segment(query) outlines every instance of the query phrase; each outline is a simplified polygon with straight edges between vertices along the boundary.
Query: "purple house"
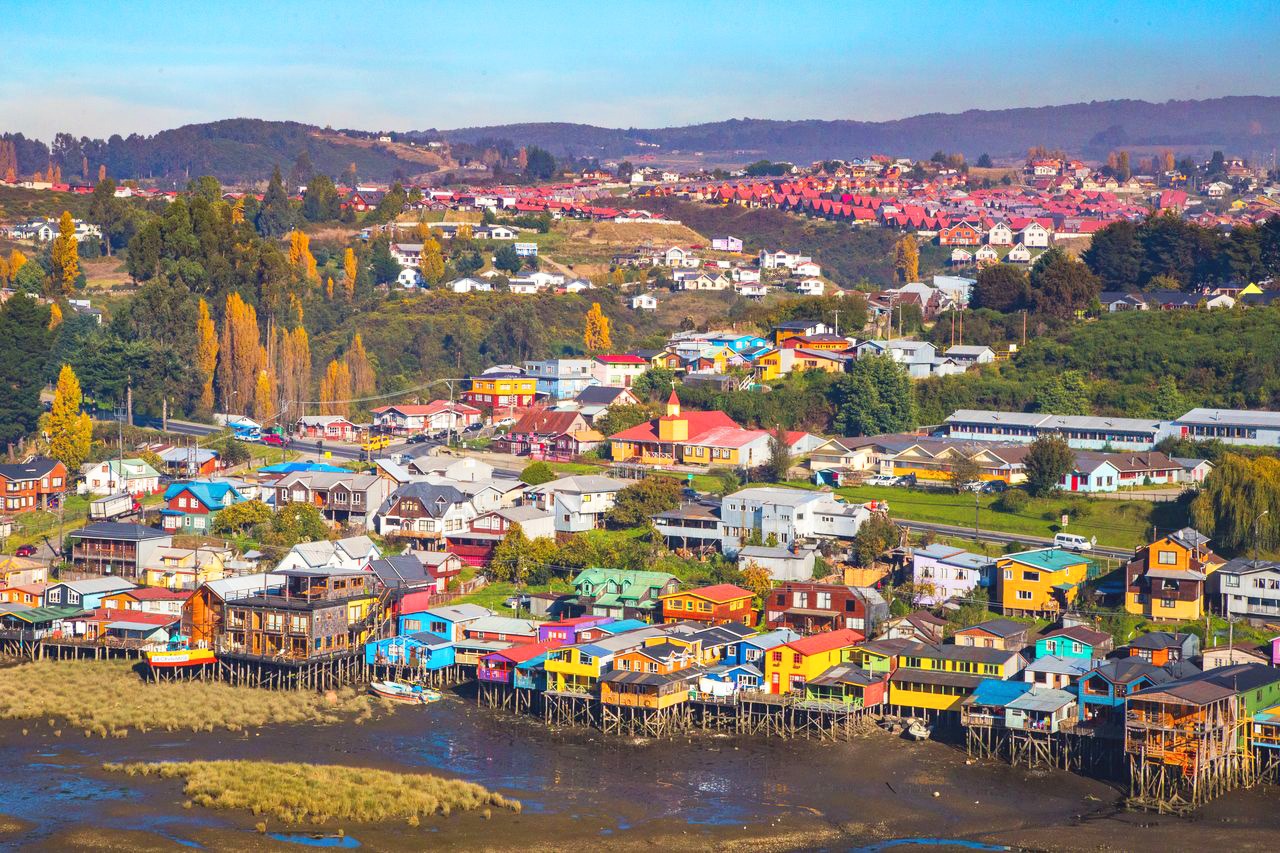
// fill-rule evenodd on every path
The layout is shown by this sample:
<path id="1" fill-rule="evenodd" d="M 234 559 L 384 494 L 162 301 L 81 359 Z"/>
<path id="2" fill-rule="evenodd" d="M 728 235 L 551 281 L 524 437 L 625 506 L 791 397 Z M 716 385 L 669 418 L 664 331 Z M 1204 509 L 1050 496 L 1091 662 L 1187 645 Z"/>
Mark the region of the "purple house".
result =
<path id="1" fill-rule="evenodd" d="M 590 615 L 585 615 L 541 623 L 539 627 L 538 642 L 549 645 L 570 645 L 597 640 L 604 636 L 603 626 L 614 621 L 613 617 Z"/>
<path id="2" fill-rule="evenodd" d="M 915 550 L 912 557 L 912 579 L 915 584 L 932 591 L 920 596 L 920 604 L 927 606 L 938 605 L 953 597 L 964 597 L 978 587 L 989 587 L 996 562 L 991 558 L 939 543 L 935 543 Z"/>

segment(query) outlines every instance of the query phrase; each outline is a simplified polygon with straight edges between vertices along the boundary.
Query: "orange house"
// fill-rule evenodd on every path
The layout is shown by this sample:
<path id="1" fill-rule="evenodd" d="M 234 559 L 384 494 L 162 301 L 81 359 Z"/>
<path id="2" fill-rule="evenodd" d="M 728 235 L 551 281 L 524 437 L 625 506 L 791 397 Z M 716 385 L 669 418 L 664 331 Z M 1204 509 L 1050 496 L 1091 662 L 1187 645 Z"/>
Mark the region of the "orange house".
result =
<path id="1" fill-rule="evenodd" d="M 622 705 L 659 709 L 682 703 L 688 699 L 690 682 L 706 670 L 698 665 L 698 650 L 695 645 L 672 637 L 658 636 L 647 639 L 642 647 L 617 655 L 612 669 L 600 678 L 600 698 L 605 704 Z"/>
<path id="2" fill-rule="evenodd" d="M 753 593 L 731 584 L 720 584 L 661 595 L 663 622 L 688 620 L 716 625 L 737 622 L 749 625 L 754 622 Z"/>

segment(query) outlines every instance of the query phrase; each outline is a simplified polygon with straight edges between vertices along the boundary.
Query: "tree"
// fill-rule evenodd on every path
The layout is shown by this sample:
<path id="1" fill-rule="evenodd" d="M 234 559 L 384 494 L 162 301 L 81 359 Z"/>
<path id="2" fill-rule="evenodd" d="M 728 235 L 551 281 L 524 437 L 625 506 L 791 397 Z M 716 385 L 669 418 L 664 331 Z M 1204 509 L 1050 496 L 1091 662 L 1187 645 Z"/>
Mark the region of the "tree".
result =
<path id="1" fill-rule="evenodd" d="M 652 516 L 679 507 L 682 490 L 681 482 L 677 478 L 666 476 L 651 476 L 630 485 L 616 493 L 614 505 L 606 515 L 606 522 L 613 528 L 631 528 L 647 524 Z"/>
<path id="2" fill-rule="evenodd" d="M 28 295 L 16 294 L 0 305 L 0 447 L 22 439 L 35 429 L 40 408 L 40 391 L 45 382 L 45 366 L 48 362 L 50 349 L 49 310 Z"/>
<path id="3" fill-rule="evenodd" d="M 1143 248 L 1138 239 L 1138 225 L 1126 219 L 1121 219 L 1106 226 L 1094 234 L 1089 247 L 1082 255 L 1082 259 L 1102 281 L 1108 290 L 1120 290 L 1137 286 L 1141 279 L 1144 265 Z"/>
<path id="4" fill-rule="evenodd" d="M 390 242 L 388 236 L 381 236 L 373 241 L 370 254 L 370 267 L 375 283 L 380 284 L 387 284 L 396 280 L 401 270 L 400 264 L 393 256 L 390 251 Z"/>
<path id="5" fill-rule="evenodd" d="M 548 180 L 556 174 L 556 160 L 550 152 L 536 146 L 528 146 L 524 152 L 527 159 L 527 164 L 524 170 L 527 177 L 537 180 Z"/>
<path id="6" fill-rule="evenodd" d="M 530 542 L 519 523 L 512 523 L 502 538 L 495 547 L 488 566 L 488 572 L 495 581 L 520 583 L 527 569 L 524 565 Z"/>
<path id="7" fill-rule="evenodd" d="M 632 391 L 640 400 L 654 400 L 663 399 L 673 390 L 676 377 L 675 371 L 666 368 L 650 367 L 633 382 Z"/>
<path id="8" fill-rule="evenodd" d="M 104 247 L 107 255 L 111 256 L 114 250 L 125 246 L 132 235 L 132 219 L 128 214 L 122 200 L 115 197 L 116 185 L 115 181 L 103 177 L 96 184 L 91 196 L 88 214 L 88 220 L 98 226 L 102 234 Z"/>
<path id="9" fill-rule="evenodd" d="M 751 591 L 761 603 L 766 599 L 773 587 L 773 579 L 768 569 L 753 561 L 748 561 L 742 572 L 742 586 Z"/>
<path id="10" fill-rule="evenodd" d="M 984 152 L 979 157 L 976 164 L 978 168 L 993 168 L 993 161 L 989 154 Z"/>
<path id="11" fill-rule="evenodd" d="M 331 531 L 320 510 L 316 505 L 309 503 L 290 503 L 277 509 L 271 518 L 263 539 L 265 543 L 279 549 L 287 549 L 304 542 L 320 541 L 329 538 Z"/>
<path id="12" fill-rule="evenodd" d="M 905 367 L 888 356 L 874 356 L 859 359 L 853 363 L 848 373 L 839 375 L 835 381 L 829 396 L 835 408 L 834 427 L 840 435 L 853 436 L 900 432 L 914 427 L 916 418 L 915 391 L 911 378 Z"/>
<path id="13" fill-rule="evenodd" d="M 1061 415 L 1087 415 L 1092 407 L 1088 384 L 1084 375 L 1076 370 L 1065 370 L 1052 375 L 1042 382 L 1036 390 L 1034 399 L 1035 407 L 1038 411 Z"/>
<path id="14" fill-rule="evenodd" d="M 88 456 L 92 435 L 92 422 L 88 414 L 81 411 L 83 399 L 80 383 L 70 365 L 64 364 L 61 369 L 55 389 L 52 407 L 47 420 L 50 454 L 64 463 L 69 471 L 76 472 Z"/>
<path id="15" fill-rule="evenodd" d="M 1226 453 L 1219 460 L 1217 465 L 1205 480 L 1191 506 L 1192 517 L 1197 527 L 1212 537 L 1216 546 L 1229 551 L 1242 552 L 1256 548 L 1265 551 L 1275 549 L 1280 542 L 1280 460 L 1269 455 L 1253 459 L 1234 453 Z"/>
<path id="16" fill-rule="evenodd" d="M 196 333 L 196 346 L 194 362 L 200 384 L 199 406 L 202 411 L 211 412 L 214 406 L 213 383 L 219 348 L 217 333 L 207 302 L 202 297 L 198 302 L 198 315 Z"/>
<path id="17" fill-rule="evenodd" d="M 1071 257 L 1056 247 L 1042 254 L 1033 266 L 1029 276 L 1032 304 L 1038 313 L 1069 320 L 1085 309 L 1098 298 L 1101 288 L 1101 283 L 1085 264 Z"/>
<path id="18" fill-rule="evenodd" d="M 268 371 L 264 369 L 259 371 L 255 384 L 254 401 L 254 415 L 261 423 L 266 424 L 272 421 L 276 416 L 275 393 L 274 384 Z"/>
<path id="19" fill-rule="evenodd" d="M 778 483 L 786 480 L 792 463 L 790 450 L 786 436 L 786 432 L 781 426 L 777 426 L 769 440 L 769 459 L 762 468 L 761 475 L 768 482 Z"/>
<path id="20" fill-rule="evenodd" d="M 297 413 L 297 403 L 309 397 L 312 365 L 308 334 L 305 328 L 300 325 L 291 330 L 279 330 L 276 351 L 277 363 L 275 369 L 278 388 L 279 410 Z"/>
<path id="21" fill-rule="evenodd" d="M 56 328 L 63 320 L 63 315 L 58 303 L 55 302 L 50 304 L 50 312 L 49 329 L 52 330 Z"/>
<path id="22" fill-rule="evenodd" d="M 526 466 L 522 471 L 519 479 L 526 484 L 532 486 L 537 486 L 556 479 L 556 475 L 550 465 L 544 461 L 535 461 Z"/>
<path id="23" fill-rule="evenodd" d="M 349 412 L 349 401 L 352 396 L 352 383 L 350 371 L 346 364 L 335 359 L 330 361 L 320 382 L 319 397 L 321 414 L 346 417 Z"/>
<path id="24" fill-rule="evenodd" d="M 300 230 L 296 229 L 289 233 L 289 245 L 288 258 L 290 264 L 305 281 L 310 282 L 318 279 L 317 266 L 315 258 L 310 249 L 310 240 L 307 234 Z"/>
<path id="25" fill-rule="evenodd" d="M 372 394 L 376 389 L 376 373 L 364 345 L 361 335 L 356 333 L 344 356 L 344 361 L 350 374 L 353 395 L 359 397 Z"/>
<path id="26" fill-rule="evenodd" d="M 979 481 L 981 474 L 981 468 L 971 456 L 957 455 L 951 464 L 951 470 L 949 479 L 952 489 L 957 492 L 961 492 L 968 483 Z"/>
<path id="27" fill-rule="evenodd" d="M 609 350 L 612 346 L 609 318 L 603 313 L 599 303 L 594 302 L 588 312 L 584 324 L 584 344 L 589 353 L 603 352 Z"/>
<path id="28" fill-rule="evenodd" d="M 917 281 L 919 277 L 919 248 L 914 235 L 908 232 L 900 238 L 895 245 L 895 257 L 894 266 L 902 281 L 907 282 Z"/>
<path id="29" fill-rule="evenodd" d="M 514 246 L 507 244 L 499 248 L 494 256 L 494 267 L 511 275 L 515 275 L 523 267 L 523 261 L 516 252 Z"/>
<path id="30" fill-rule="evenodd" d="M 978 271 L 970 305 L 974 308 L 987 308 L 1005 313 L 1021 310 L 1028 307 L 1030 288 L 1027 273 L 1009 264 L 999 263 L 984 267 Z"/>
<path id="31" fill-rule="evenodd" d="M 597 430 L 606 436 L 613 435 L 650 420 L 653 416 L 653 411 L 649 406 L 641 404 L 635 405 L 613 405 L 594 418 L 594 424 Z"/>
<path id="32" fill-rule="evenodd" d="M 352 248 L 346 248 L 343 257 L 343 268 L 344 272 L 343 285 L 348 301 L 353 300 L 358 271 L 355 253 Z"/>
<path id="33" fill-rule="evenodd" d="M 1024 464 L 1027 478 L 1025 488 L 1034 496 L 1043 496 L 1053 491 L 1059 487 L 1063 477 L 1069 473 L 1074 465 L 1074 454 L 1064 438 L 1058 435 L 1042 435 L 1032 442 L 1024 459 Z"/>
<path id="34" fill-rule="evenodd" d="M 241 534 L 251 529 L 269 522 L 272 517 L 272 510 L 261 500 L 246 500 L 226 507 L 217 512 L 212 523 L 212 532 L 219 534 Z"/>
<path id="35" fill-rule="evenodd" d="M 52 268 L 50 273 L 52 292 L 56 295 L 68 295 L 73 292 L 80 274 L 78 247 L 74 222 L 70 212 L 63 211 L 59 224 L 59 234 L 53 241 L 50 254 Z"/>
<path id="36" fill-rule="evenodd" d="M 856 564 L 865 567 L 869 566 L 887 550 L 897 546 L 901 539 L 901 531 L 885 513 L 875 512 L 863 522 L 853 540 L 851 551 Z"/>
<path id="37" fill-rule="evenodd" d="M 302 213 L 305 219 L 312 222 L 324 222 L 338 219 L 341 212 L 340 206 L 341 201 L 333 181 L 328 175 L 316 174 L 306 181 L 307 188 L 303 198 Z"/>
<path id="38" fill-rule="evenodd" d="M 428 286 L 434 286 L 440 283 L 444 277 L 445 267 L 440 245 L 435 239 L 428 237 L 423 243 L 419 266 L 419 270 L 424 280 Z"/>
<path id="39" fill-rule="evenodd" d="M 46 278 L 44 271 L 39 263 L 27 262 L 19 267 L 13 277 L 13 284 L 15 289 L 21 292 L 34 295 L 40 294 L 43 289 Z"/>
<path id="40" fill-rule="evenodd" d="M 294 214 L 287 193 L 284 188 L 280 171 L 278 165 L 273 172 L 261 205 L 258 211 L 255 223 L 256 230 L 264 237 L 281 237 L 293 228 Z"/>
<path id="41" fill-rule="evenodd" d="M 259 371 L 264 367 L 266 354 L 261 344 L 256 309 L 244 301 L 236 291 L 227 296 L 218 351 L 216 378 L 223 405 L 227 412 L 243 414 L 248 412 L 253 404 Z"/>

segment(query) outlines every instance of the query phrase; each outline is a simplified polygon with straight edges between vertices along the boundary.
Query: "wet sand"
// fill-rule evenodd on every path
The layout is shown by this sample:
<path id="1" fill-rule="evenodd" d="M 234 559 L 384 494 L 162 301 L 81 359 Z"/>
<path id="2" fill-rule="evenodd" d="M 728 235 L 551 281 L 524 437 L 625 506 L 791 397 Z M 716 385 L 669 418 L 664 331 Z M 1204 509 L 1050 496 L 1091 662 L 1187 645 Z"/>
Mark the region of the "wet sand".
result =
<path id="1" fill-rule="evenodd" d="M 847 745 L 703 735 L 671 741 L 622 740 L 583 730 L 552 731 L 530 718 L 501 715 L 452 698 L 427 708 L 404 708 L 366 725 L 347 727 L 272 727 L 249 733 L 153 733 L 106 740 L 54 735 L 47 723 L 0 724 L 0 757 L 12 771 L 0 785 L 0 845 L 17 849 L 120 850 L 309 850 L 260 835 L 252 814 L 182 808 L 181 782 L 104 773 L 103 762 L 243 758 L 357 765 L 464 778 L 523 802 L 523 813 L 466 814 L 424 820 L 422 825 L 344 825 L 344 831 L 370 851 L 440 849 L 552 851 L 585 849 L 848 850 L 902 838 L 962 839 L 1029 849 L 1168 851 L 1216 846 L 1236 850 L 1273 850 L 1280 822 L 1275 789 L 1239 792 L 1186 819 L 1127 813 L 1118 808 L 1120 791 L 1099 782 L 1060 772 L 1031 772 L 994 763 L 970 763 L 961 751 L 939 743 L 911 743 L 877 732 Z M 287 827 L 269 821 L 268 832 L 308 832 L 312 827 Z"/>

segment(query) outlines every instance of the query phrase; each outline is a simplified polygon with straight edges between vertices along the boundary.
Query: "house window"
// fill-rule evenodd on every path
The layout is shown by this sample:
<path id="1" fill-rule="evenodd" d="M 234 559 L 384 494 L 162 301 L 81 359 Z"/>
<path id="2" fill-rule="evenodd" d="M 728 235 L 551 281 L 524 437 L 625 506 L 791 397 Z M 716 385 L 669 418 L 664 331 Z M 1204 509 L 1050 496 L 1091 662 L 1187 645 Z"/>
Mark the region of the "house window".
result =
<path id="1" fill-rule="evenodd" d="M 1024 571 L 1022 574 L 1022 580 L 1027 581 L 1035 582 L 1039 580 L 1038 572 L 1032 571 Z"/>
<path id="2" fill-rule="evenodd" d="M 1003 578 L 1005 581 L 1009 581 L 1013 579 L 1013 573 L 1011 569 L 1005 569 L 1003 574 Z"/>
<path id="3" fill-rule="evenodd" d="M 1239 576 L 1227 575 L 1225 579 L 1226 581 L 1226 586 L 1231 587 L 1239 587 L 1240 583 L 1239 584 L 1240 579 Z"/>
<path id="4" fill-rule="evenodd" d="M 680 600 L 671 600 L 668 602 L 672 610 L 676 610 L 683 609 L 683 602 Z"/>
<path id="5" fill-rule="evenodd" d="M 1177 602 L 1172 599 L 1161 599 L 1161 608 L 1174 608 Z"/>
<path id="6" fill-rule="evenodd" d="M 1078 654 L 1082 652 L 1082 644 L 1078 642 L 1073 642 L 1072 647 L 1073 652 Z"/>
<path id="7" fill-rule="evenodd" d="M 1176 565 L 1177 561 L 1177 552 L 1162 550 L 1158 552 L 1158 563 L 1161 565 Z"/>
<path id="8" fill-rule="evenodd" d="M 1017 599 L 1027 601 L 1031 600 L 1034 596 L 1030 590 L 1017 590 Z"/>

